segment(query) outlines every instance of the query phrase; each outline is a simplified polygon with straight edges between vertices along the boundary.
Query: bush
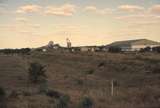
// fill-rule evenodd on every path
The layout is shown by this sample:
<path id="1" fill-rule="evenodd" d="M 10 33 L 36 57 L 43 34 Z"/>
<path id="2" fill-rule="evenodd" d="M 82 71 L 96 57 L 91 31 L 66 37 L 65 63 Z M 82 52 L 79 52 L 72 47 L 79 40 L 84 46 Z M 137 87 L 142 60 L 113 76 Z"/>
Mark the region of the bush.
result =
<path id="1" fill-rule="evenodd" d="M 0 98 L 4 98 L 6 94 L 4 89 L 1 87 L 0 88 Z"/>
<path id="2" fill-rule="evenodd" d="M 84 84 L 83 80 L 79 79 L 75 79 L 75 84 L 78 85 L 83 85 Z"/>
<path id="3" fill-rule="evenodd" d="M 63 95 L 65 96 L 61 96 L 56 105 L 57 108 L 68 108 L 70 100 L 70 97 L 67 95 Z"/>
<path id="4" fill-rule="evenodd" d="M 160 53 L 160 46 L 156 47 L 154 47 L 153 46 L 152 51 Z"/>
<path id="5" fill-rule="evenodd" d="M 28 68 L 29 74 L 29 78 L 31 82 L 36 83 L 39 81 L 40 81 L 45 78 L 46 78 L 45 71 L 46 73 L 45 68 L 46 67 L 41 65 L 41 64 L 34 62 L 36 63 L 31 63 L 29 69 Z"/>
<path id="6" fill-rule="evenodd" d="M 13 92 L 12 90 L 9 96 L 9 98 L 16 98 L 20 95 L 19 94 L 17 91 L 13 90 Z"/>
<path id="7" fill-rule="evenodd" d="M 22 95 L 23 93 L 23 96 L 32 96 L 34 94 L 30 91 L 23 91 Z"/>
<path id="8" fill-rule="evenodd" d="M 47 96 L 56 98 L 60 98 L 61 97 L 61 93 L 58 92 L 53 90 L 48 90 L 48 92 L 46 94 Z"/>
<path id="9" fill-rule="evenodd" d="M 20 53 L 23 54 L 30 54 L 28 53 L 32 50 L 29 48 L 22 48 L 21 50 L 20 48 Z"/>
<path id="10" fill-rule="evenodd" d="M 90 75 L 94 73 L 94 70 L 92 69 L 85 72 L 87 75 Z"/>
<path id="11" fill-rule="evenodd" d="M 42 79 L 40 84 L 39 87 L 39 93 L 47 93 L 48 91 L 48 81 L 46 79 Z"/>
<path id="12" fill-rule="evenodd" d="M 151 67 L 151 73 L 156 74 L 160 74 L 160 69 L 159 65 L 153 65 L 155 66 Z"/>
<path id="13" fill-rule="evenodd" d="M 106 63 L 104 62 L 100 62 L 98 65 L 98 67 L 102 67 L 106 65 Z"/>
<path id="14" fill-rule="evenodd" d="M 121 48 L 119 47 L 109 47 L 109 50 L 108 51 L 113 53 L 117 53 L 121 52 Z"/>
<path id="15" fill-rule="evenodd" d="M 11 54 L 9 55 L 16 54 L 29 54 L 31 50 L 30 48 L 23 48 L 21 49 L 2 49 L 1 48 L 0 53 L 4 53 L 4 54 L 8 55 Z"/>
<path id="16" fill-rule="evenodd" d="M 4 89 L 0 87 L 0 108 L 6 108 L 7 106 L 6 101 L 6 97 L 5 99 L 6 95 L 5 90 Z"/>
<path id="17" fill-rule="evenodd" d="M 91 98 L 87 97 L 82 97 L 84 98 L 80 99 L 80 101 L 78 105 L 78 108 L 92 108 L 93 106 L 93 100 Z"/>
<path id="18" fill-rule="evenodd" d="M 140 52 L 150 52 L 151 51 L 151 47 L 148 47 L 140 49 Z"/>

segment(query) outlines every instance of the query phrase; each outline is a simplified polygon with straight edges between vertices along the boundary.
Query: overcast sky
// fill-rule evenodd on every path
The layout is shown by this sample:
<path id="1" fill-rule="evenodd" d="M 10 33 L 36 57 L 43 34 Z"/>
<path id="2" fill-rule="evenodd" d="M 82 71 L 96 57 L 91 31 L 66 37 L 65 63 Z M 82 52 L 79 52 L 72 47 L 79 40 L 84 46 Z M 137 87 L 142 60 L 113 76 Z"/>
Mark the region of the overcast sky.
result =
<path id="1" fill-rule="evenodd" d="M 0 48 L 10 48 L 33 47 L 37 47 L 42 46 L 46 44 L 51 40 L 64 46 L 66 45 L 66 38 L 69 38 L 74 46 L 81 45 L 103 45 L 119 40 L 124 40 L 144 38 L 151 39 L 156 41 L 160 41 L 160 0 L 0 0 Z"/>

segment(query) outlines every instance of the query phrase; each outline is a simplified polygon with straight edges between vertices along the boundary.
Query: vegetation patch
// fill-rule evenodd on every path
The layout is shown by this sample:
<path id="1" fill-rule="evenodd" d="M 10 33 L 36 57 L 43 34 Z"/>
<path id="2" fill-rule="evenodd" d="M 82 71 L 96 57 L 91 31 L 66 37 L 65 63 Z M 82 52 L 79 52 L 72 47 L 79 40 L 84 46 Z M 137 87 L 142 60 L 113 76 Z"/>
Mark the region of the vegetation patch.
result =
<path id="1" fill-rule="evenodd" d="M 45 71 L 45 66 L 41 65 L 40 63 L 34 62 L 29 64 L 31 65 L 30 66 L 28 70 L 29 74 L 29 80 L 34 83 L 36 83 L 40 81 L 43 81 L 46 77 L 46 73 L 45 75 L 46 69 Z"/>
<path id="2" fill-rule="evenodd" d="M 87 96 L 83 97 L 82 97 L 79 102 L 78 107 L 79 108 L 92 108 L 94 104 L 93 100 L 89 97 Z"/>
<path id="3" fill-rule="evenodd" d="M 0 98 L 4 98 L 6 94 L 5 90 L 1 87 L 0 88 Z"/>
<path id="4" fill-rule="evenodd" d="M 48 90 L 48 92 L 46 94 L 47 96 L 57 98 L 59 98 L 63 95 L 59 92 L 54 90 Z"/>
<path id="5" fill-rule="evenodd" d="M 87 75 L 90 75 L 94 73 L 95 71 L 92 69 L 88 70 L 85 72 Z"/>
<path id="6" fill-rule="evenodd" d="M 56 108 L 69 108 L 70 98 L 68 95 L 65 95 L 61 96 L 58 100 L 56 104 Z"/>

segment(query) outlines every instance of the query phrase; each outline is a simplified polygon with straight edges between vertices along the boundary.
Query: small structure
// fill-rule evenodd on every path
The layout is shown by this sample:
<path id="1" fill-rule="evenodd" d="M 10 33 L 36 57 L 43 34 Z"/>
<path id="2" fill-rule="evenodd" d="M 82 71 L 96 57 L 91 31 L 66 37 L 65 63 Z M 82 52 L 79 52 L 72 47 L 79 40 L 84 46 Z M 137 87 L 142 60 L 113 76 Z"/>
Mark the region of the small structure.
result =
<path id="1" fill-rule="evenodd" d="M 139 51 L 144 48 L 148 47 L 152 48 L 158 46 L 160 46 L 160 43 L 159 42 L 151 41 L 153 40 L 143 39 L 136 39 L 138 40 L 134 40 L 120 41 L 114 42 L 106 46 L 106 48 L 113 47 L 117 47 L 121 49 L 121 51 Z"/>
<path id="2" fill-rule="evenodd" d="M 80 46 L 80 51 L 83 52 L 94 52 L 99 49 L 97 48 L 99 47 L 93 46 L 82 46 L 81 48 Z"/>
<path id="3" fill-rule="evenodd" d="M 53 49 L 58 49 L 62 47 L 58 44 L 54 44 L 53 47 Z"/>
<path id="4" fill-rule="evenodd" d="M 90 47 L 85 46 L 84 47 L 80 47 L 80 51 L 83 52 L 88 52 L 92 50 L 89 48 Z"/>
<path id="5" fill-rule="evenodd" d="M 52 41 L 48 41 L 50 42 L 46 45 L 35 49 L 36 51 L 40 51 L 45 52 L 53 50 L 57 50 L 61 48 L 63 48 L 58 44 L 54 44 L 54 42 Z"/>
<path id="6" fill-rule="evenodd" d="M 99 46 L 97 50 L 99 52 L 107 52 L 108 50 L 108 48 L 106 46 L 102 45 L 103 46 Z"/>
<path id="7" fill-rule="evenodd" d="M 48 50 L 44 48 L 44 49 L 41 50 L 44 52 L 46 52 Z"/>
<path id="8" fill-rule="evenodd" d="M 48 45 L 45 47 L 48 49 L 59 49 L 60 47 L 60 45 L 58 44 L 54 44 L 54 42 L 53 41 L 49 41 Z"/>

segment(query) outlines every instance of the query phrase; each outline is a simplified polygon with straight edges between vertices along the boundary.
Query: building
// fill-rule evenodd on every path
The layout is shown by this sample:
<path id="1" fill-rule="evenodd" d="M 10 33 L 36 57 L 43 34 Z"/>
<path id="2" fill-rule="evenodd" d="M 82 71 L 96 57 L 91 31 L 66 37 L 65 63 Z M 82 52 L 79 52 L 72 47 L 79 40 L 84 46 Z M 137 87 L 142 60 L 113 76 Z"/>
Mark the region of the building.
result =
<path id="1" fill-rule="evenodd" d="M 41 50 L 44 52 L 46 52 L 48 50 L 44 48 L 44 49 Z"/>
<path id="2" fill-rule="evenodd" d="M 153 40 L 143 39 L 136 39 L 138 40 L 133 40 L 121 41 L 117 41 L 110 44 L 105 47 L 107 48 L 112 47 L 116 47 L 121 48 L 121 51 L 139 51 L 144 48 L 148 47 L 152 48 L 158 46 L 160 46 L 160 43 L 159 42 L 151 41 Z"/>
<path id="3" fill-rule="evenodd" d="M 62 47 L 58 44 L 54 44 L 53 47 L 53 49 L 60 49 Z"/>
<path id="4" fill-rule="evenodd" d="M 81 48 L 80 46 L 80 51 L 83 52 L 96 52 L 100 50 L 101 49 L 97 46 L 82 46 Z"/>
<path id="5" fill-rule="evenodd" d="M 74 47 L 70 48 L 72 49 L 72 52 L 94 52 L 99 48 L 95 46 L 80 46 L 78 47 Z"/>
<path id="6" fill-rule="evenodd" d="M 54 44 L 54 42 L 52 41 L 48 41 L 50 42 L 46 45 L 41 47 L 39 47 L 34 50 L 39 51 L 45 52 L 49 51 L 62 49 L 62 47 L 58 44 Z"/>

